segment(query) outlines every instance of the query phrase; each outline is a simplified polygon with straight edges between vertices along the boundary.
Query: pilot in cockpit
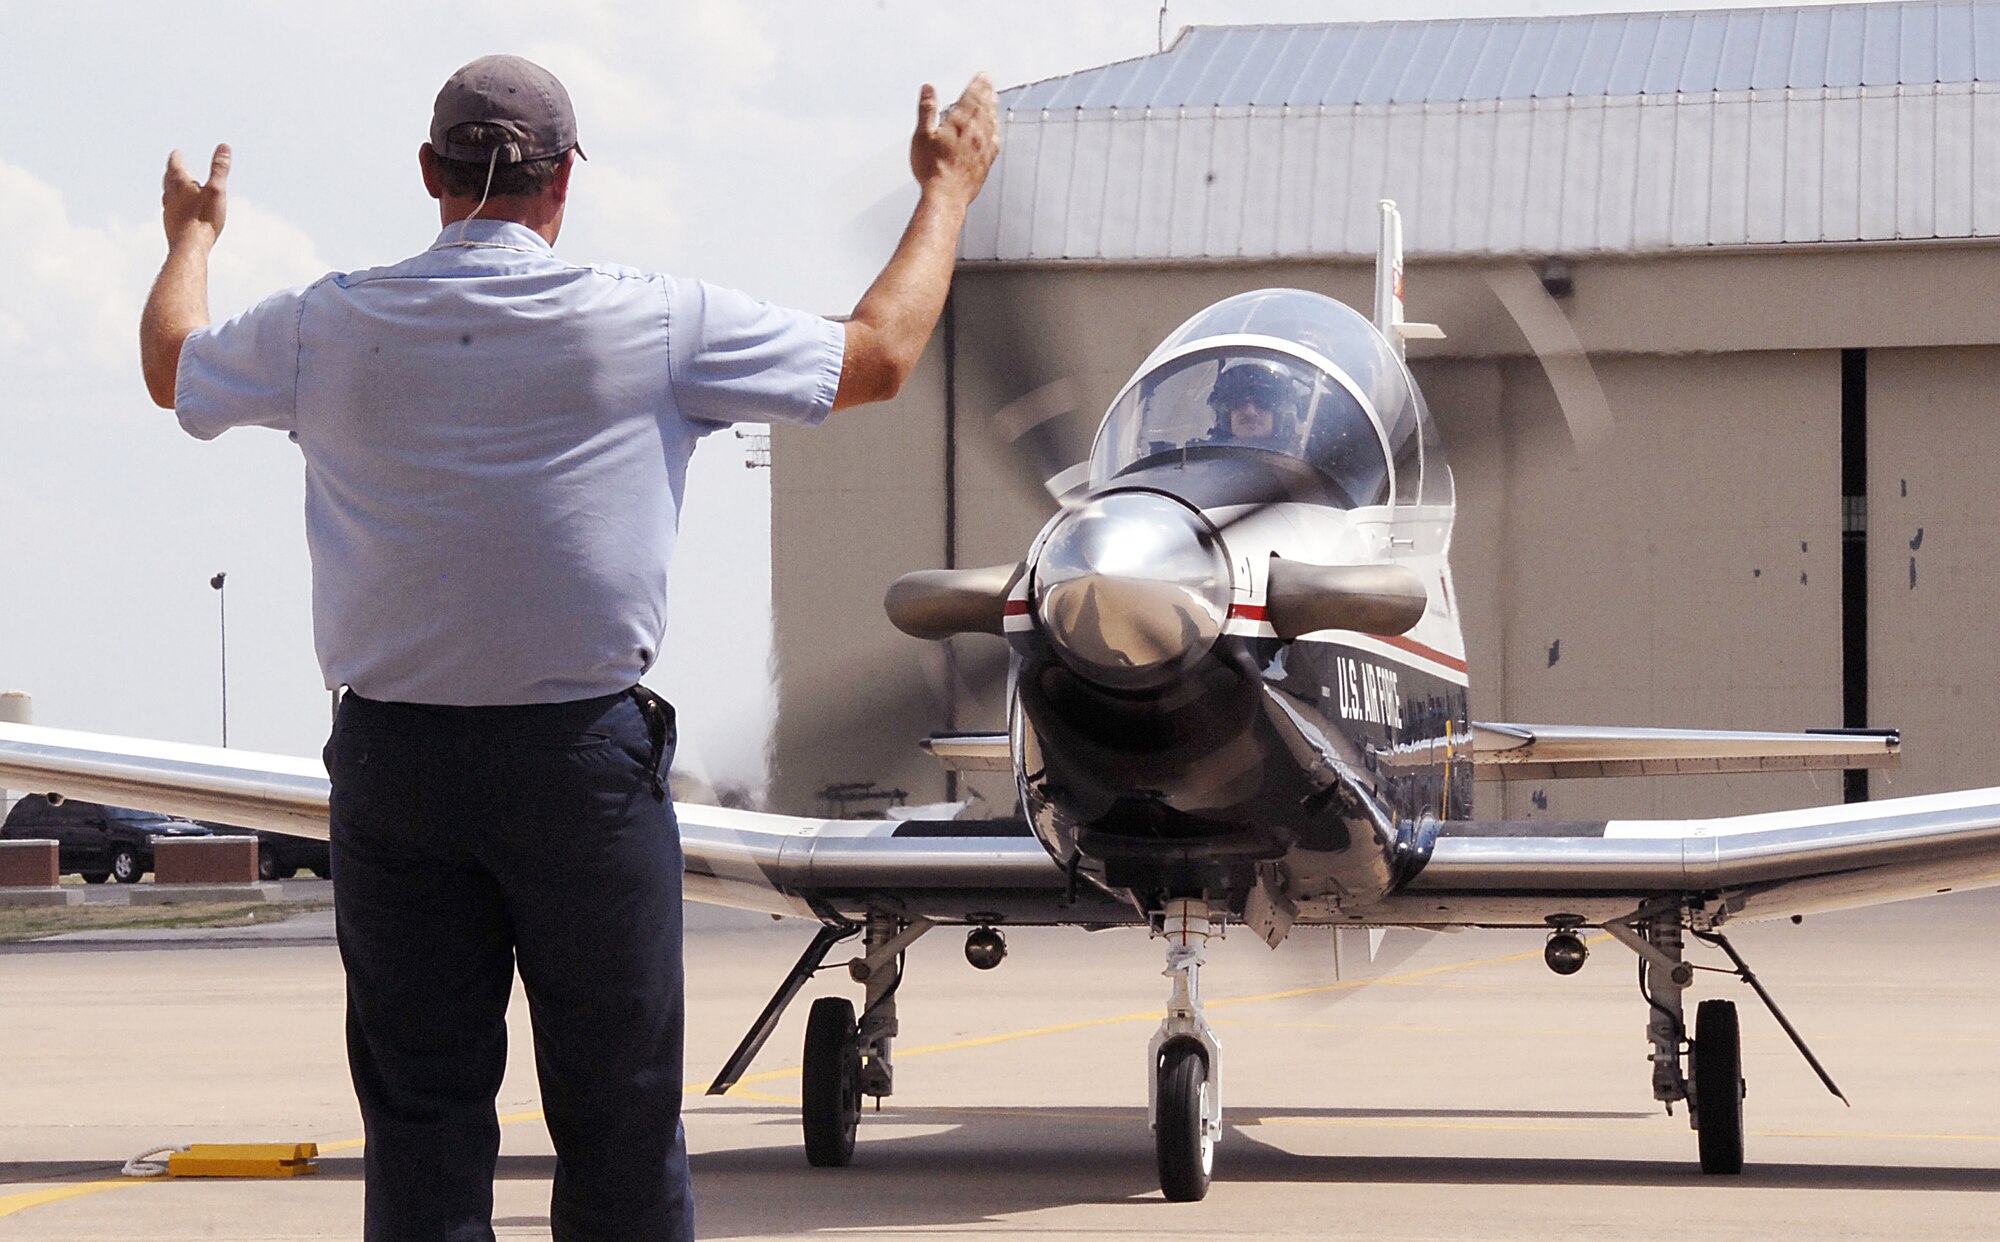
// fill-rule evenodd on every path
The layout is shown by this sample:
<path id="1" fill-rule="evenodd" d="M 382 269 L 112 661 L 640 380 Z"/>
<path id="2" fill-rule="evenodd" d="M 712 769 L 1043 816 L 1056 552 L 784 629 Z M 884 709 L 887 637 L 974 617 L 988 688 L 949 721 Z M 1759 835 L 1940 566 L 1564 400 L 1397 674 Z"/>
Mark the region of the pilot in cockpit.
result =
<path id="1" fill-rule="evenodd" d="M 1299 414 L 1304 394 L 1300 383 L 1273 363 L 1257 360 L 1239 360 L 1222 369 L 1207 399 L 1216 420 L 1208 439 L 1214 443 L 1234 443 L 1284 452 L 1296 450 L 1299 439 Z"/>

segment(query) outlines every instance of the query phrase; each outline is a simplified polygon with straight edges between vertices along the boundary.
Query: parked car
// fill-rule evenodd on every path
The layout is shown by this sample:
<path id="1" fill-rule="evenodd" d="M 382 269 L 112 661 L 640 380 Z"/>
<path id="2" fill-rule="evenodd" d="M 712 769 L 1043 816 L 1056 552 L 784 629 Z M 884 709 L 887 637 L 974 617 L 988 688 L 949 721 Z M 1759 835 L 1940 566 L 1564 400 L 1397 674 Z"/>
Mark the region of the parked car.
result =
<path id="1" fill-rule="evenodd" d="M 204 821 L 203 825 L 216 835 L 254 835 L 258 841 L 258 868 L 260 879 L 268 881 L 290 878 L 303 867 L 319 878 L 330 878 L 330 847 L 328 841 L 260 829 L 253 829 Z"/>
<path id="2" fill-rule="evenodd" d="M 93 885 L 112 878 L 122 883 L 135 883 L 154 866 L 154 842 L 163 837 L 209 836 L 209 829 L 192 821 L 154 812 L 106 806 L 74 800 L 53 801 L 42 794 L 20 798 L 0 828 L 0 839 L 55 839 L 59 844 L 59 869 L 65 873 L 77 873 Z"/>

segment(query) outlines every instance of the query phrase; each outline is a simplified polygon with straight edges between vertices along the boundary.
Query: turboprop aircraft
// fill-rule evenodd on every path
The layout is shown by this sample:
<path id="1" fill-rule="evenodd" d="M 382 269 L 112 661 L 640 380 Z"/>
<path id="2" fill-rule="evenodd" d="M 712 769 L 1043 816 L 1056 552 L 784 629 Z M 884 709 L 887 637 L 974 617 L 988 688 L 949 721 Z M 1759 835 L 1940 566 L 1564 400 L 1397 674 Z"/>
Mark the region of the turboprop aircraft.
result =
<path id="1" fill-rule="evenodd" d="M 1600 928 L 1638 956 L 1655 1100 L 1686 1104 L 1705 1173 L 1733 1174 L 1743 1167 L 1743 1081 L 1736 1008 L 1707 998 L 1687 1022 L 1688 938 L 1713 944 L 1767 1005 L 1771 999 L 1726 938 L 1731 924 L 2000 883 L 2000 789 L 1714 819 L 1563 823 L 1472 820 L 1474 776 L 1548 777 L 1875 767 L 1898 760 L 1894 732 L 1747 733 L 1481 723 L 1471 719 L 1459 599 L 1452 585 L 1453 482 L 1429 413 L 1403 358 L 1403 341 L 1438 330 L 1403 321 L 1400 227 L 1386 202 L 1373 320 L 1316 293 L 1248 291 L 1199 312 L 1152 351 L 1109 406 L 1082 480 L 1015 564 L 908 574 L 888 591 L 889 619 L 917 637 L 995 634 L 1009 646 L 1006 733 L 931 737 L 929 750 L 956 767 L 1013 771 L 1022 802 L 1018 818 L 967 822 L 817 820 L 679 804 L 689 898 L 816 921 L 820 928 L 710 1089 L 727 1091 L 838 941 L 861 938 L 848 970 L 864 997 L 815 1000 L 805 1029 L 802 1122 L 813 1164 L 851 1162 L 862 1097 L 889 1095 L 903 950 L 937 925 L 962 926 L 973 965 L 998 964 L 1010 925 L 1143 926 L 1164 942 L 1170 996 L 1148 1050 L 1149 1112 L 1163 1192 L 1176 1201 L 1205 1195 L 1222 1126 L 1222 1043 L 1204 1019 L 1199 977 L 1209 939 L 1236 923 L 1278 947 L 1296 926 L 1545 929 L 1548 966 L 1565 975 L 1583 964 L 1583 929 Z M 0 724 L 0 784 L 283 831 L 327 834 L 327 781 L 315 762 Z"/>

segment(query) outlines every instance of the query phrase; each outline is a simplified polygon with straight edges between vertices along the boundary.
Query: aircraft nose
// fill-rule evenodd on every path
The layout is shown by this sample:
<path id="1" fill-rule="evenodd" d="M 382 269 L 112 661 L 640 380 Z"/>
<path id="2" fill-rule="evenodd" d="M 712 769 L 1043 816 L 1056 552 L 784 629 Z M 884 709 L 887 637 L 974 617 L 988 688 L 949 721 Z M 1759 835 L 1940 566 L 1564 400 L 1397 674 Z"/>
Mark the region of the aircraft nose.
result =
<path id="1" fill-rule="evenodd" d="M 1034 569 L 1033 592 L 1037 616 L 1057 655 L 1077 674 L 1112 689 L 1139 690 L 1161 686 L 1206 654 L 1220 633 L 1227 614 L 1232 586 L 1227 560 L 1217 535 L 1196 514 L 1169 497 L 1147 492 L 1124 492 L 1098 497 L 1066 514 L 1043 544 Z"/>

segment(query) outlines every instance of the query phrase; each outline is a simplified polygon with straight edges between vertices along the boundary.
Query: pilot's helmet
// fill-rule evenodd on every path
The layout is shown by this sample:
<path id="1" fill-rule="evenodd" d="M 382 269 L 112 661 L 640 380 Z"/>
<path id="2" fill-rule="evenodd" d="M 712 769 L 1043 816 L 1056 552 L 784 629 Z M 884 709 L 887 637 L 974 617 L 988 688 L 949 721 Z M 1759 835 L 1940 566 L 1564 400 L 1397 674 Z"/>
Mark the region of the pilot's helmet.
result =
<path id="1" fill-rule="evenodd" d="M 1284 440 L 1294 436 L 1305 387 L 1276 363 L 1262 360 L 1241 360 L 1229 364 L 1220 372 L 1207 400 L 1215 416 L 1217 435 L 1230 436 L 1230 419 L 1233 411 L 1247 404 L 1254 405 L 1273 414 L 1273 425 L 1266 438 Z"/>

